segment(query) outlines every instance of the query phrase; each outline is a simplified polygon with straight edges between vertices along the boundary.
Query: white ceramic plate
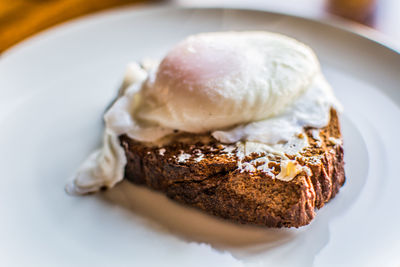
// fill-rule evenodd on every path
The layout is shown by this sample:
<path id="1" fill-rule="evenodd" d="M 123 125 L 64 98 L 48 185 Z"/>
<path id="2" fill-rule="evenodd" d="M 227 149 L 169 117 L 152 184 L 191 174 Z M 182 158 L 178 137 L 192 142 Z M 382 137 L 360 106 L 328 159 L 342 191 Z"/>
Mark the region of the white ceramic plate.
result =
<path id="1" fill-rule="evenodd" d="M 400 55 L 387 47 L 352 33 L 324 24 L 300 18 L 263 12 L 237 10 L 156 8 L 158 9 L 120 9 L 68 23 L 39 35 L 21 44 L 4 54 L 0 60 L 0 266 L 267 266 L 400 266 L 400 196 L 399 162 L 400 108 Z M 337 197 L 317 213 L 316 219 L 309 226 L 298 229 L 268 229 L 231 224 L 174 203 L 157 193 L 124 182 L 108 192 L 85 197 L 71 197 L 64 193 L 64 183 L 90 152 L 100 144 L 103 111 L 115 94 L 122 78 L 126 63 L 147 57 L 160 58 L 169 47 L 187 35 L 196 32 L 245 29 L 263 29 L 288 34 L 310 45 L 318 54 L 324 71 L 345 109 L 342 120 L 344 138 L 347 181 Z"/>

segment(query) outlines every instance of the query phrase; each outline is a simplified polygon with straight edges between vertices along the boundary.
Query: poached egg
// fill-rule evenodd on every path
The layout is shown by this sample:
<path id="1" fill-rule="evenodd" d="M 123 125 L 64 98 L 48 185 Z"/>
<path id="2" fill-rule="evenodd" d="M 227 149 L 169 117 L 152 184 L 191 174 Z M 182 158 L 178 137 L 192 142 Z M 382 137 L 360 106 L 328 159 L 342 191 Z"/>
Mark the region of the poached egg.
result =
<path id="1" fill-rule="evenodd" d="M 269 32 L 252 31 L 250 32 L 230 32 L 204 33 L 190 36 L 173 47 L 159 63 L 147 64 L 145 69 L 134 63 L 129 66 L 121 95 L 105 115 L 106 126 L 103 148 L 97 151 L 84 163 L 74 179 L 67 186 L 67 192 L 81 194 L 95 191 L 104 186 L 111 187 L 123 179 L 123 171 L 126 161 L 123 148 L 119 145 L 118 136 L 124 134 L 138 141 L 154 143 L 166 136 L 172 135 L 176 132 L 201 133 L 209 132 L 214 138 L 223 143 L 236 144 L 244 149 L 240 153 L 248 153 L 264 151 L 281 155 L 295 154 L 308 145 L 305 135 L 301 135 L 305 126 L 321 128 L 329 124 L 330 108 L 340 109 L 329 85 L 322 75 L 317 57 L 309 47 L 289 37 Z"/>

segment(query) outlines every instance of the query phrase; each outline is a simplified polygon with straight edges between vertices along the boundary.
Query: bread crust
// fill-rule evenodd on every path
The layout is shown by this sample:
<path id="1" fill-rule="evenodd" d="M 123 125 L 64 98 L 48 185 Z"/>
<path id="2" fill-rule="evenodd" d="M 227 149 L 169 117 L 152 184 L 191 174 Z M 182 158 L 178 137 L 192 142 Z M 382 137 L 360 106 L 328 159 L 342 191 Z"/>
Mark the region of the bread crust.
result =
<path id="1" fill-rule="evenodd" d="M 261 171 L 253 172 L 244 172 L 239 169 L 237 163 L 238 159 L 222 149 L 225 146 L 214 139 L 206 145 L 200 142 L 175 142 L 159 147 L 141 143 L 131 139 L 125 135 L 120 136 L 120 141 L 127 157 L 127 164 L 125 168 L 125 178 L 131 182 L 145 185 L 151 188 L 165 193 L 168 197 L 177 201 L 197 208 L 216 216 L 243 224 L 251 224 L 272 227 L 299 227 L 309 224 L 315 216 L 315 210 L 322 207 L 337 194 L 345 179 L 342 142 L 339 122 L 337 112 L 332 108 L 330 122 L 326 127 L 319 130 L 319 140 L 315 140 L 312 133 L 315 129 L 309 128 L 305 129 L 310 145 L 301 151 L 301 156 L 295 158 L 299 163 L 310 168 L 310 173 L 302 172 L 290 181 L 281 181 Z M 184 162 L 179 159 L 179 155 L 183 153 L 194 156 Z M 280 170 L 280 163 L 271 164 L 272 169 L 278 174 Z M 197 140 L 198 135 L 186 134 L 189 139 Z M 194 155 L 198 155 L 201 150 L 202 160 L 196 160 Z M 255 158 L 260 155 L 251 155 Z"/>

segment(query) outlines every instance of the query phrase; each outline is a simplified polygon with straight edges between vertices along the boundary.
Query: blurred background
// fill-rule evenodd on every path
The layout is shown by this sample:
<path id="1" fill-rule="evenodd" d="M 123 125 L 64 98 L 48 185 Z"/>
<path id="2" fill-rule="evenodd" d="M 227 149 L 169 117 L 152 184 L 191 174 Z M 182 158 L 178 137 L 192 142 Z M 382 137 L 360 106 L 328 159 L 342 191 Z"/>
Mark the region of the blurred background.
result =
<path id="1" fill-rule="evenodd" d="M 179 0 L 100 0 L 0 0 L 0 53 L 17 43 L 30 36 L 45 29 L 68 20 L 91 13 L 115 7 L 132 6 L 142 7 L 151 4 L 187 6 L 219 6 L 253 8 L 264 10 L 269 10 L 315 18 L 322 19 L 338 16 L 347 20 L 375 29 L 379 34 L 387 37 L 400 47 L 400 0 L 277 0 Z"/>

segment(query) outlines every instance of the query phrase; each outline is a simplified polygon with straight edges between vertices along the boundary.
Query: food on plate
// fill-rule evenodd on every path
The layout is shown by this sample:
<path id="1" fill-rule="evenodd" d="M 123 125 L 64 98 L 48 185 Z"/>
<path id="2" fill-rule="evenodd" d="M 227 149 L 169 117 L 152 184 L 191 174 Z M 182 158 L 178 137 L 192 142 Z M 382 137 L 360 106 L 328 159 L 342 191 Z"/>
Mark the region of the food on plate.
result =
<path id="1" fill-rule="evenodd" d="M 317 57 L 309 47 L 291 38 L 278 34 L 259 31 L 243 32 L 225 32 L 205 33 L 189 36 L 172 48 L 160 62 L 146 60 L 140 65 L 132 62 L 128 67 L 123 86 L 117 99 L 104 115 L 105 125 L 103 147 L 93 153 L 81 167 L 72 181 L 66 187 L 67 192 L 74 194 L 85 194 L 112 187 L 123 179 L 161 191 L 171 198 L 214 215 L 240 223 L 262 225 L 273 227 L 298 227 L 308 224 L 315 217 L 315 211 L 335 196 L 345 181 L 342 139 L 338 114 L 342 110 L 321 71 Z"/>

